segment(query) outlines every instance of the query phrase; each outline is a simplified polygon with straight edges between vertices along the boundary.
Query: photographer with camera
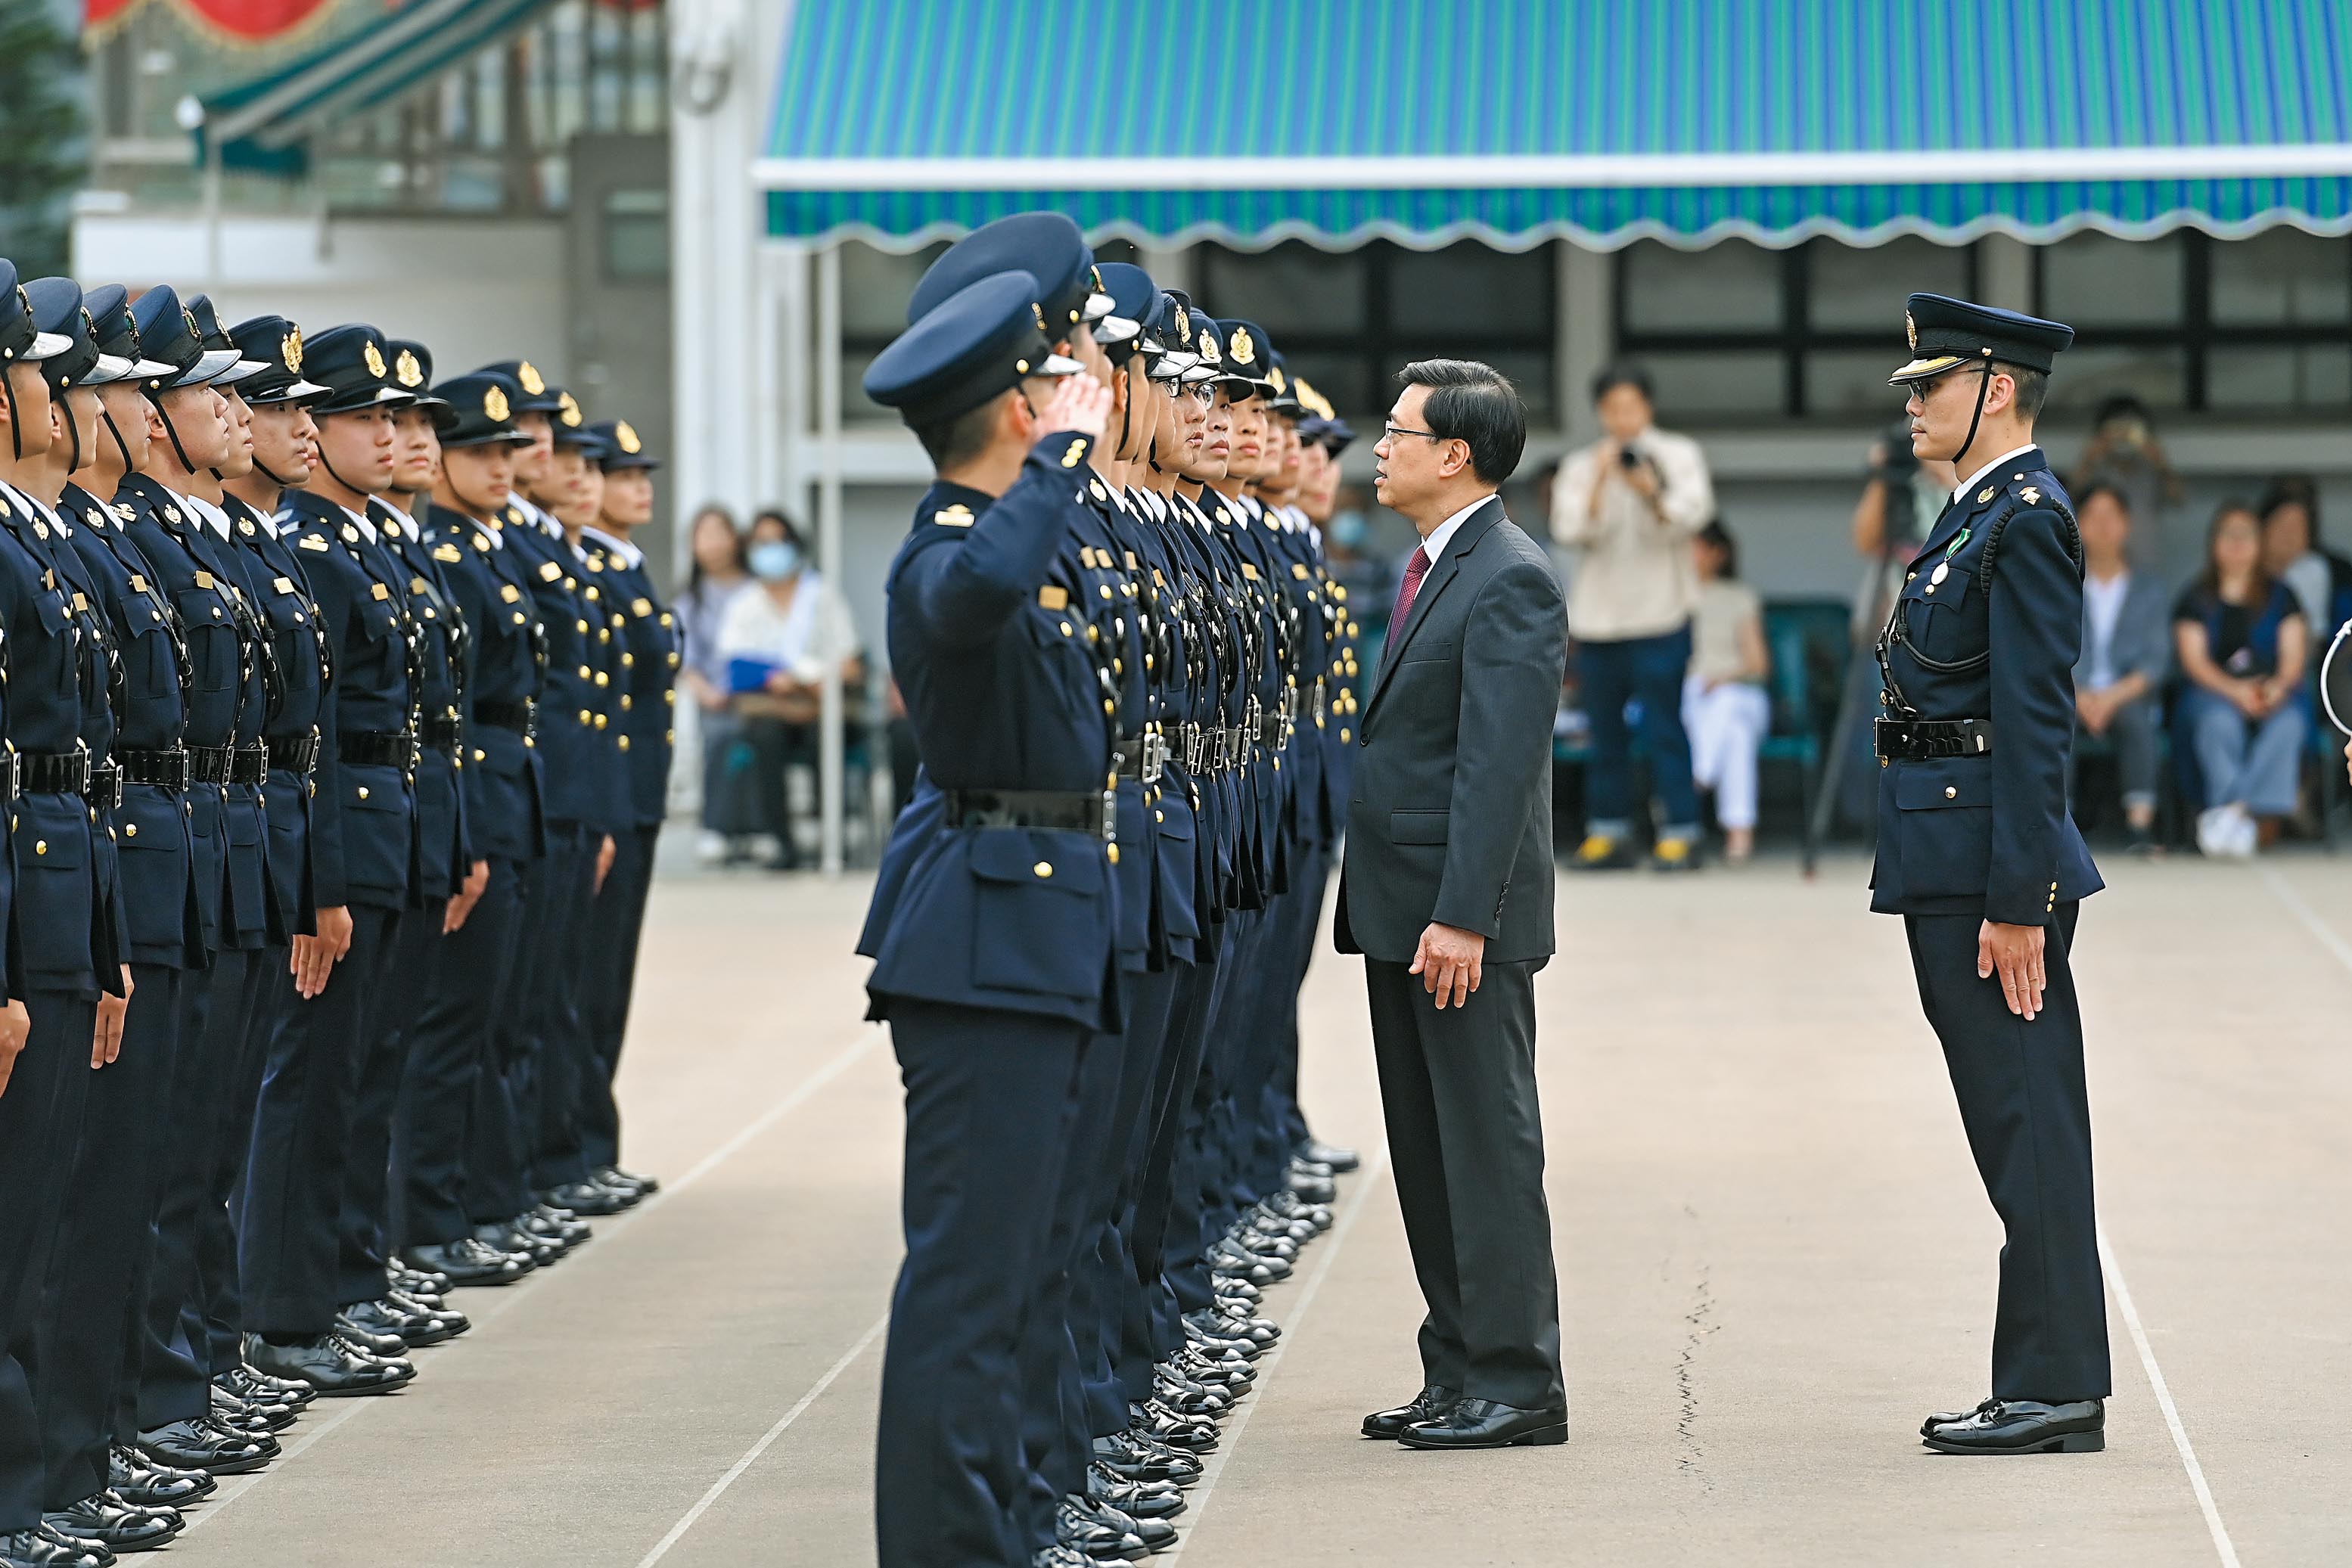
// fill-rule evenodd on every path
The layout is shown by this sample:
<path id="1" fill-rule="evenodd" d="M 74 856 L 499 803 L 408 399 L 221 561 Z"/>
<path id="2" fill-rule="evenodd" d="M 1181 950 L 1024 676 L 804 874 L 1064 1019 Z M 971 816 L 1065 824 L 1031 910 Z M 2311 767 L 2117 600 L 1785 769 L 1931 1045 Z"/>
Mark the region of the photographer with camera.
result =
<path id="1" fill-rule="evenodd" d="M 2093 430 L 2068 486 L 2079 497 L 2102 485 L 2118 492 L 2132 519 L 2129 568 L 2172 589 L 2198 570 L 2201 563 L 2202 540 L 2182 528 L 2177 508 L 2184 494 L 2182 483 L 2155 431 L 2149 409 L 2137 397 L 2127 393 L 2108 397 L 2096 409 Z"/>
<path id="2" fill-rule="evenodd" d="M 1625 708 L 1637 698 L 1662 817 L 1650 862 L 1660 871 L 1695 870 L 1699 823 L 1688 740 L 1680 715 L 1682 683 L 1692 652 L 1691 616 L 1699 593 L 1690 543 L 1714 517 L 1715 502 L 1707 465 L 1695 440 L 1654 427 L 1651 381 L 1641 368 L 1619 363 L 1597 374 L 1591 391 L 1604 438 L 1568 459 L 1554 480 L 1552 538 L 1574 553 L 1576 562 L 1568 607 L 1570 631 L 1577 643 L 1593 746 L 1587 780 L 1591 825 L 1571 863 L 1583 871 L 1631 866 L 1635 810 Z"/>

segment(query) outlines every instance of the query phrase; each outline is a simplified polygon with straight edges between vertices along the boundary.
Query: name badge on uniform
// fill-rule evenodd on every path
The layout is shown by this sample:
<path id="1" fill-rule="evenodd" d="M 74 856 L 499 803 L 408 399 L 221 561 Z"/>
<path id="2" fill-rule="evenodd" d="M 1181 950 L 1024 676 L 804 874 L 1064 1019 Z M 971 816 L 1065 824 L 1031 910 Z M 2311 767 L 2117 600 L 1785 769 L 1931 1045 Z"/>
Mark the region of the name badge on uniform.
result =
<path id="1" fill-rule="evenodd" d="M 547 582 L 553 582 L 562 575 L 561 566 L 557 562 L 551 560 L 542 563 L 540 571 L 541 580 Z"/>
<path id="2" fill-rule="evenodd" d="M 194 586 L 201 591 L 214 589 L 215 580 L 210 572 L 199 570 L 194 575 Z"/>
<path id="3" fill-rule="evenodd" d="M 314 535 L 305 535 L 298 540 L 298 548 L 309 550 L 324 552 L 331 549 L 331 545 L 324 538 Z"/>
<path id="4" fill-rule="evenodd" d="M 505 584 L 500 587 L 500 598 L 503 602 L 511 603 L 518 602 L 522 596 L 520 589 L 511 584 Z"/>
<path id="5" fill-rule="evenodd" d="M 79 613 L 87 613 L 89 610 L 88 601 L 83 593 L 77 591 L 72 596 L 73 609 Z"/>
<path id="6" fill-rule="evenodd" d="M 425 580 L 420 577 L 412 577 L 409 591 L 412 595 L 425 595 L 428 591 L 427 585 Z"/>
<path id="7" fill-rule="evenodd" d="M 1069 602 L 1069 595 L 1066 590 L 1056 585 L 1042 585 L 1038 591 L 1038 601 L 1041 606 L 1049 610 L 1059 611 L 1066 609 Z"/>
<path id="8" fill-rule="evenodd" d="M 128 580 L 131 590 L 137 593 L 145 594 L 151 591 L 142 574 L 134 572 L 130 574 Z"/>
<path id="9" fill-rule="evenodd" d="M 386 585 L 380 582 L 371 583 L 371 598 L 379 601 L 384 601 L 390 600 L 390 592 Z"/>
<path id="10" fill-rule="evenodd" d="M 462 553 L 455 545 L 445 542 L 436 547 L 432 553 L 435 559 L 446 563 L 455 563 L 462 560 Z"/>
<path id="11" fill-rule="evenodd" d="M 290 579 L 280 576 L 274 579 L 272 585 L 275 591 L 282 595 L 296 593 L 299 590 Z"/>
<path id="12" fill-rule="evenodd" d="M 1254 581 L 1258 580 L 1259 575 L 1254 564 L 1244 562 L 1241 569 L 1243 575 L 1246 580 Z"/>

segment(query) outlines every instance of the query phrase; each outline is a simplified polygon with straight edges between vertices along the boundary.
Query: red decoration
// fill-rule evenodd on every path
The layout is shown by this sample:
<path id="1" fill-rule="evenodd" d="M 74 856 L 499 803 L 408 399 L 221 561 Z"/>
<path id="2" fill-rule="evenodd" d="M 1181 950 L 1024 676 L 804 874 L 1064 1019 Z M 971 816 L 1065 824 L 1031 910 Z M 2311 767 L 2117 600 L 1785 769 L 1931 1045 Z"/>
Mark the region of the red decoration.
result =
<path id="1" fill-rule="evenodd" d="M 173 0 L 181 13 L 214 35 L 236 44 L 256 45 L 280 43 L 319 19 L 327 6 L 327 0 Z M 84 0 L 84 35 L 93 37 L 112 29 L 146 0 Z"/>

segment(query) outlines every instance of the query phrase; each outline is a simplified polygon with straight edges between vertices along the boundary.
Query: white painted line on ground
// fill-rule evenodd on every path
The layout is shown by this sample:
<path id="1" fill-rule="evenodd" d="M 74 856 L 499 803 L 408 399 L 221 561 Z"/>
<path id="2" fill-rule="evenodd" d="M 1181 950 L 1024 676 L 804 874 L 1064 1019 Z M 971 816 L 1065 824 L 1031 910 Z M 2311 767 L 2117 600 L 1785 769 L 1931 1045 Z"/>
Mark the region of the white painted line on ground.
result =
<path id="1" fill-rule="evenodd" d="M 2277 899 L 2289 909 L 2318 943 L 2348 969 L 2352 969 L 2352 944 L 2348 944 L 2333 930 L 2310 905 L 2272 866 L 2261 867 L 2262 879 Z"/>
<path id="2" fill-rule="evenodd" d="M 751 1123 L 674 1181 L 665 1182 L 661 1190 L 602 1227 L 595 1239 L 607 1246 L 646 1215 L 690 1188 L 852 1067 L 882 1038 L 883 1026 L 876 1023 L 862 1030 L 858 1038 Z M 224 1511 L 230 1503 L 251 1491 L 323 1438 L 391 1397 L 414 1397 L 414 1392 L 394 1396 L 357 1396 L 289 1447 L 265 1469 L 232 1480 L 192 1515 L 185 1534 Z M 485 1312 L 471 1315 L 477 1331 L 505 1313 L 510 1307 L 543 1292 L 531 1287 L 541 1281 L 530 1279 L 501 1289 L 501 1299 Z M 842 1369 L 837 1366 L 809 1397 L 813 1399 Z M 857 1348 L 871 1341 L 879 1324 Z"/>
<path id="3" fill-rule="evenodd" d="M 2241 1568 L 2241 1563 L 2144 1328 L 2132 1296 L 2102 1225 L 2097 1231 L 2098 1251 L 2103 1267 L 2197 1500 L 2222 1568 Z"/>
<path id="4" fill-rule="evenodd" d="M 1304 1325 L 1308 1312 L 1370 1197 L 1388 1172 L 1390 1151 L 1385 1143 L 1362 1168 L 1357 1194 L 1318 1250 L 1322 1254 L 1302 1289 L 1296 1309 L 1283 1323 L 1283 1335 L 1273 1351 L 1260 1361 L 1251 1397 L 1244 1401 L 1230 1431 L 1223 1434 L 1218 1451 L 1204 1468 L 1200 1483 L 1188 1494 L 1187 1528 L 1171 1550 L 1153 1558 L 1156 1563 L 1172 1563 L 1180 1560 L 1196 1532 L 1229 1459 L 1236 1452 L 1255 1407 L 1264 1397 L 1273 1373 Z"/>
<path id="5" fill-rule="evenodd" d="M 653 1568 L 751 1466 L 881 1336 L 889 1320 L 887 1312 L 793 1406 L 719 1479 L 638 1563 L 635 1568 Z"/>

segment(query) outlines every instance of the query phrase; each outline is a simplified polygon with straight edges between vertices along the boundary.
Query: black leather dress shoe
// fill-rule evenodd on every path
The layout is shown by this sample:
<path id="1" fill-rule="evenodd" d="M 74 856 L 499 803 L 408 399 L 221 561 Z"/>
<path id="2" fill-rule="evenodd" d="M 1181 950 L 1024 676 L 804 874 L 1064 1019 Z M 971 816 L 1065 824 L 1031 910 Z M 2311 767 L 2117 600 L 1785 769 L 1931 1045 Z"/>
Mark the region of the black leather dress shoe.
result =
<path id="1" fill-rule="evenodd" d="M 172 1540 L 184 1528 L 184 1518 L 173 1508 L 135 1508 L 107 1491 L 82 1500 L 64 1510 L 44 1512 L 44 1523 L 58 1533 L 97 1544 L 114 1553 L 155 1550 Z"/>
<path id="2" fill-rule="evenodd" d="M 316 1396 L 306 1385 L 290 1385 L 280 1379 L 264 1379 L 247 1367 L 240 1365 L 215 1376 L 212 1381 L 215 1387 L 251 1406 L 289 1409 L 299 1412 L 311 1403 Z"/>
<path id="3" fill-rule="evenodd" d="M 1081 1552 L 1095 1561 L 1139 1561 L 1150 1554 L 1150 1549 L 1139 1537 L 1066 1499 L 1055 1510 L 1055 1529 L 1057 1542 Z"/>
<path id="4" fill-rule="evenodd" d="M 2053 1405 L 2037 1402 L 1995 1400 L 1960 1419 L 1933 1427 L 1922 1438 L 1927 1447 L 1938 1452 L 1963 1455 L 2012 1455 L 2099 1452 L 2104 1450 L 2104 1401 L 2089 1400 Z"/>
<path id="5" fill-rule="evenodd" d="M 1057 1544 L 1040 1549 L 1030 1558 L 1030 1568 L 1090 1568 L 1095 1560 L 1073 1548 Z"/>
<path id="6" fill-rule="evenodd" d="M 621 1190 L 589 1182 L 577 1182 L 552 1189 L 541 1195 L 544 1201 L 580 1216 L 601 1217 L 619 1214 L 635 1201 Z"/>
<path id="7" fill-rule="evenodd" d="M 1932 1412 L 1923 1422 L 1920 1428 L 1920 1435 L 1923 1438 L 1932 1436 L 1936 1427 L 1961 1422 L 1990 1410 L 1998 1401 L 1988 1398 L 1970 1410 L 1958 1411 Z"/>
<path id="8" fill-rule="evenodd" d="M 415 1379 L 415 1366 L 404 1358 L 381 1358 L 357 1351 L 333 1334 L 289 1346 L 272 1345 L 257 1335 L 247 1333 L 245 1345 L 246 1359 L 265 1374 L 299 1379 L 310 1384 L 323 1397 L 341 1397 L 390 1393 Z"/>
<path id="9" fill-rule="evenodd" d="M 1361 1432 L 1366 1437 L 1391 1440 L 1400 1438 L 1407 1427 L 1417 1422 L 1434 1420 L 1445 1415 L 1461 1397 L 1460 1390 L 1433 1385 L 1424 1386 L 1414 1398 L 1402 1406 L 1368 1415 L 1361 1423 Z"/>
<path id="10" fill-rule="evenodd" d="M 1294 1169 L 1286 1176 L 1286 1184 L 1289 1190 L 1304 1201 L 1318 1205 L 1328 1205 L 1337 1198 L 1337 1184 L 1328 1176 L 1318 1176 Z"/>
<path id="11" fill-rule="evenodd" d="M 394 1255 L 388 1261 L 387 1271 L 391 1284 L 411 1294 L 425 1297 L 446 1296 L 453 1283 L 445 1272 L 427 1267 L 414 1259 L 418 1248 L 410 1248 L 406 1253 Z"/>
<path id="12" fill-rule="evenodd" d="M 181 1470 L 199 1470 L 212 1476 L 242 1474 L 263 1468 L 278 1451 L 274 1438 L 230 1431 L 203 1418 L 175 1422 L 140 1433 L 134 1447 L 151 1460 Z"/>
<path id="13" fill-rule="evenodd" d="M 0 1568 L 107 1568 L 115 1559 L 103 1546 L 61 1534 L 44 1526 L 0 1536 Z"/>
<path id="14" fill-rule="evenodd" d="M 409 1347 L 399 1333 L 371 1327 L 349 1307 L 337 1312 L 331 1334 L 352 1349 L 380 1359 L 394 1359 L 404 1356 Z"/>
<path id="15" fill-rule="evenodd" d="M 647 1197 L 661 1190 L 661 1184 L 658 1178 L 630 1172 L 616 1166 L 606 1166 L 594 1173 L 594 1178 L 602 1185 L 619 1187 L 633 1187 Z"/>
<path id="16" fill-rule="evenodd" d="M 1203 1463 L 1194 1455 L 1159 1442 L 1138 1429 L 1132 1428 L 1094 1440 L 1094 1461 L 1125 1480 L 1148 1483 L 1163 1482 L 1181 1488 L 1196 1483 L 1203 1472 Z"/>
<path id="17" fill-rule="evenodd" d="M 470 1236 L 456 1242 L 412 1247 L 407 1255 L 422 1268 L 445 1277 L 452 1287 L 499 1286 L 513 1282 L 530 1271 L 530 1264 Z"/>
<path id="18" fill-rule="evenodd" d="M 1188 1507 L 1181 1489 L 1171 1481 L 1145 1482 L 1125 1479 L 1098 1459 L 1088 1466 L 1088 1487 L 1089 1494 L 1137 1519 L 1158 1519 L 1172 1516 Z"/>
<path id="19" fill-rule="evenodd" d="M 1341 1174 L 1355 1171 L 1360 1165 L 1360 1152 L 1350 1148 L 1324 1144 L 1310 1138 L 1303 1142 L 1295 1152 L 1297 1157 L 1312 1164 L 1326 1166 L 1332 1172 Z"/>
<path id="20" fill-rule="evenodd" d="M 357 1304 L 345 1310 L 341 1318 L 351 1325 L 399 1343 L 404 1349 L 388 1354 L 404 1354 L 405 1350 L 446 1343 L 471 1325 L 461 1314 L 446 1314 L 395 1302 L 388 1293 L 386 1299 Z"/>
<path id="21" fill-rule="evenodd" d="M 209 1391 L 211 1418 L 218 1425 L 256 1435 L 273 1434 L 291 1427 L 299 1417 L 299 1412 L 289 1406 L 279 1405 L 261 1406 L 249 1403 L 215 1385 Z"/>
<path id="22" fill-rule="evenodd" d="M 1194 1454 L 1208 1453 L 1217 1446 L 1218 1431 L 1214 1422 L 1184 1415 L 1154 1399 L 1130 1407 L 1133 1428 L 1145 1437 L 1171 1448 Z"/>
<path id="23" fill-rule="evenodd" d="M 1567 1442 L 1567 1414 L 1565 1409 L 1523 1409 L 1480 1398 L 1463 1398 L 1441 1417 L 1407 1426 L 1396 1439 L 1405 1447 L 1430 1449 L 1480 1449 L 1523 1446 L 1553 1446 Z"/>
<path id="24" fill-rule="evenodd" d="M 388 1290 L 383 1304 L 397 1315 L 402 1315 L 448 1330 L 450 1337 L 468 1332 L 473 1325 L 465 1313 L 436 1300 L 414 1296 L 395 1288 Z M 409 1338 L 415 1343 L 414 1336 L 404 1333 Z"/>
<path id="25" fill-rule="evenodd" d="M 119 1444 L 109 1450 L 109 1489 L 131 1505 L 174 1508 L 192 1503 L 216 1490 L 218 1483 L 210 1475 L 199 1470 L 184 1470 L 154 1463 L 136 1450 Z"/>
<path id="26" fill-rule="evenodd" d="M 593 1239 L 594 1229 L 572 1212 L 542 1202 L 525 1218 L 535 1228 L 561 1241 L 568 1248 L 575 1247 Z"/>
<path id="27" fill-rule="evenodd" d="M 1148 1553 L 1163 1551 L 1174 1543 L 1177 1533 L 1175 1527 L 1162 1520 L 1140 1520 L 1090 1492 L 1066 1497 L 1064 1503 L 1087 1520 L 1118 1530 L 1123 1536 L 1141 1541 Z"/>

